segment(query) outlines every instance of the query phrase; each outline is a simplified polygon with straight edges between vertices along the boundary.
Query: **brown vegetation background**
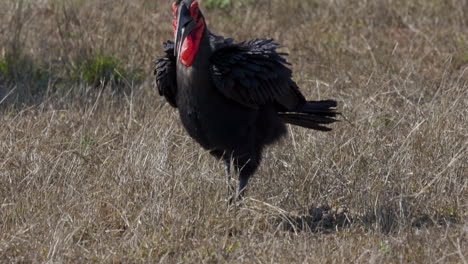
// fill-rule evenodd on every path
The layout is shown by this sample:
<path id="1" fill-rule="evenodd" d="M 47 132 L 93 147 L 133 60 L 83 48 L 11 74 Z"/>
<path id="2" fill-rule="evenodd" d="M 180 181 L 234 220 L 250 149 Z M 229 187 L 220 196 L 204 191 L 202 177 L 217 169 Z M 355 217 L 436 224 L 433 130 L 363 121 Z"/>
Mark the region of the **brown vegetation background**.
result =
<path id="1" fill-rule="evenodd" d="M 240 41 L 257 37 L 273 37 L 283 45 L 282 51 L 288 52 L 295 79 L 308 99 L 336 98 L 345 118 L 327 134 L 290 126 L 286 139 L 266 149 L 262 166 L 251 181 L 247 197 L 242 206 L 227 208 L 226 185 L 222 165 L 191 140 L 180 125 L 177 112 L 161 99 L 152 83 L 151 60 L 162 54 L 161 42 L 172 37 L 170 1 L 154 0 L 62 0 L 0 0 L 0 262 L 99 263 L 226 263 L 408 263 L 466 263 L 468 256 L 467 144 L 468 140 L 468 2 L 464 0 L 352 0 L 348 1 L 302 0 L 240 1 L 222 8 L 210 1 L 199 1 L 211 31 Z M 323 219 L 311 220 L 317 211 L 324 212 Z"/>

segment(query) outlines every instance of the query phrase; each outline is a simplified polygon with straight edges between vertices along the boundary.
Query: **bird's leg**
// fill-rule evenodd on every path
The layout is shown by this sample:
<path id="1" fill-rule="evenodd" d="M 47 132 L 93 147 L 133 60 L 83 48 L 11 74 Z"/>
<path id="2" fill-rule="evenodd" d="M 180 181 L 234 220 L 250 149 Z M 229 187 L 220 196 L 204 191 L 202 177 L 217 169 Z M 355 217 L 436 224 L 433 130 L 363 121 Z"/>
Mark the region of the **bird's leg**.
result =
<path id="1" fill-rule="evenodd" d="M 248 182 L 248 177 L 239 177 L 239 183 L 237 193 L 237 200 L 243 200 L 245 192 Z"/>
<path id="2" fill-rule="evenodd" d="M 236 200 L 239 201 L 243 200 L 246 190 L 249 179 L 253 174 L 256 170 L 258 166 L 258 155 L 249 154 L 237 159 L 235 163 L 233 164 L 235 165 L 239 175 L 239 182 L 237 191 L 236 196 Z"/>
<path id="3" fill-rule="evenodd" d="M 232 194 L 231 179 L 230 169 L 231 167 L 231 163 L 230 159 L 224 159 L 224 163 L 226 176 L 227 186 L 227 192 L 229 204 L 231 204 L 232 196 L 234 194 Z"/>

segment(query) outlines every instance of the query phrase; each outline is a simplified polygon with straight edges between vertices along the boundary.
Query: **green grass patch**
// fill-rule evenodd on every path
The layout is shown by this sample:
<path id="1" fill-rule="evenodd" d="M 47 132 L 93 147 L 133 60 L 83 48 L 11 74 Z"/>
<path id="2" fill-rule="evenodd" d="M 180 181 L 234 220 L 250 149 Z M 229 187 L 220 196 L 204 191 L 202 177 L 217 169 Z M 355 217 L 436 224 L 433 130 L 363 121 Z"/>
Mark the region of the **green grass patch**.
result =
<path id="1" fill-rule="evenodd" d="M 255 2 L 255 0 L 235 0 L 237 1 L 229 0 L 206 0 L 208 1 L 204 1 L 204 5 L 209 8 L 219 8 L 224 9 L 237 8 L 239 7 L 253 5 Z"/>
<path id="2" fill-rule="evenodd" d="M 80 79 L 87 85 L 98 86 L 111 84 L 113 86 L 120 86 L 126 83 L 139 82 L 143 80 L 144 76 L 143 70 L 139 69 L 130 69 L 124 66 L 121 60 L 113 56 L 105 55 L 102 53 L 98 53 L 82 59 L 78 59 L 76 65 L 78 65 L 77 69 L 72 74 L 71 79 Z"/>
<path id="3" fill-rule="evenodd" d="M 120 82 L 122 77 L 120 73 L 124 70 L 120 67 L 121 63 L 118 59 L 111 56 L 107 56 L 100 54 L 87 58 L 80 62 L 79 65 L 78 73 L 84 82 L 89 85 L 97 86 L 101 83 L 106 84 L 111 81 Z"/>
<path id="4" fill-rule="evenodd" d="M 28 54 L 20 53 L 6 53 L 8 54 L 0 58 L 0 84 L 10 88 L 4 93 L 0 93 L 4 95 L 11 89 L 16 89 L 9 97 L 8 102 L 27 102 L 31 100 L 40 99 L 44 94 L 64 93 L 76 88 L 81 84 L 97 87 L 109 86 L 116 91 L 121 92 L 133 85 L 139 84 L 146 78 L 145 73 L 142 69 L 134 67 L 125 67 L 121 60 L 113 56 L 104 55 L 101 53 L 91 56 L 85 56 L 74 61 L 58 65 L 45 61 L 39 60 Z"/>
<path id="5" fill-rule="evenodd" d="M 14 84 L 17 86 L 21 87 L 23 95 L 33 96 L 44 93 L 47 89 L 49 82 L 52 77 L 52 74 L 43 63 L 39 62 L 28 55 L 16 53 L 18 54 L 8 54 L 2 58 L 0 58 L 0 83 Z"/>
<path id="6" fill-rule="evenodd" d="M 230 0 L 207 0 L 206 2 L 206 6 L 210 8 L 224 8 L 231 7 L 231 3 L 232 4 Z"/>

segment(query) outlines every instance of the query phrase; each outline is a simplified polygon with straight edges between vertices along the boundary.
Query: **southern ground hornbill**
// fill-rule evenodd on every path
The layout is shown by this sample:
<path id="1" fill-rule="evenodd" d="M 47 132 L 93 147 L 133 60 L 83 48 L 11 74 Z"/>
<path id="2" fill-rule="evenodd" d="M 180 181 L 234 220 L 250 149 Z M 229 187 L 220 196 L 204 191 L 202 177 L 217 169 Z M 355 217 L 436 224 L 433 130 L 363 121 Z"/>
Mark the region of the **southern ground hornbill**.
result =
<path id="1" fill-rule="evenodd" d="M 237 197 L 241 197 L 250 177 L 256 170 L 260 162 L 264 146 L 273 143 L 286 133 L 285 123 L 323 131 L 332 130 L 324 125 L 335 122 L 334 117 L 338 114 L 334 109 L 337 105 L 334 100 L 318 101 L 306 101 L 295 82 L 291 79 L 292 73 L 286 60 L 282 56 L 288 54 L 275 52 L 278 45 L 271 39 L 259 39 L 238 43 L 210 33 L 196 0 L 178 0 L 172 4 L 174 17 L 173 28 L 176 42 L 168 41 L 164 43 L 165 56 L 155 60 L 155 70 L 156 84 L 160 94 L 164 96 L 171 106 L 178 108 L 182 123 L 190 136 L 217 158 L 224 160 L 229 184 L 231 163 L 239 174 Z"/>

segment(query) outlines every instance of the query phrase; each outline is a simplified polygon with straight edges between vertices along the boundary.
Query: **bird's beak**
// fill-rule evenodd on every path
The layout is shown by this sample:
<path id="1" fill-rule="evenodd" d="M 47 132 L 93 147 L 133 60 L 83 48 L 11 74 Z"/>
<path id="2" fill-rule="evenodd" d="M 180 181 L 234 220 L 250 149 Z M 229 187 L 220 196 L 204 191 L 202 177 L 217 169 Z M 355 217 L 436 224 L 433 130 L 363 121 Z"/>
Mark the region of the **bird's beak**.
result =
<path id="1" fill-rule="evenodd" d="M 186 6 L 182 4 L 179 9 L 178 12 L 178 17 L 175 37 L 175 41 L 176 49 L 174 50 L 175 54 L 173 55 L 177 56 L 179 55 L 181 50 L 182 46 L 184 40 L 188 35 L 195 27 L 196 23 L 193 18 L 189 15 L 189 12 Z"/>

